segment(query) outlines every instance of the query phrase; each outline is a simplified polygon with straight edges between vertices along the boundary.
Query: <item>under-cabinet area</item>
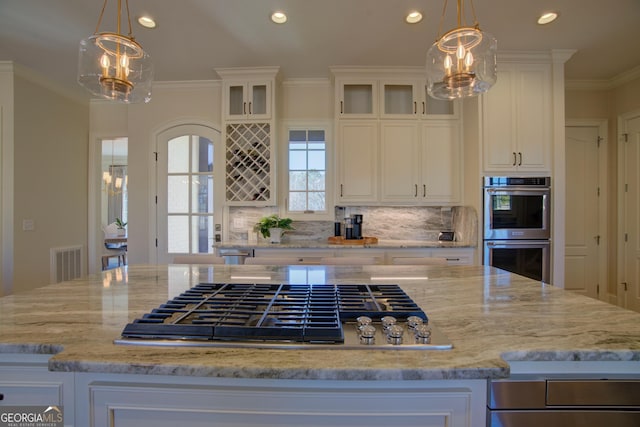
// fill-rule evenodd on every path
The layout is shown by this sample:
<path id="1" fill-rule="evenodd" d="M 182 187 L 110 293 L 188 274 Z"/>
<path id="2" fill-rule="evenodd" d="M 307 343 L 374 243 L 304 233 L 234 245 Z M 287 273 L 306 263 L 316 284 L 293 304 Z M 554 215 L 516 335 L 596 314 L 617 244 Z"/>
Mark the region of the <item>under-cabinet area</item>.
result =
<path id="1" fill-rule="evenodd" d="M 475 248 L 450 248 L 442 249 L 438 248 L 426 249 L 387 249 L 371 247 L 365 248 L 310 249 L 294 248 L 266 248 L 262 246 L 248 249 L 252 256 L 276 263 L 280 261 L 285 260 L 292 265 L 339 263 L 349 264 L 350 258 L 353 264 L 368 262 L 372 264 L 390 265 L 395 264 L 428 264 L 431 259 L 432 264 L 451 265 L 469 265 L 473 264 Z M 246 259 L 244 263 L 252 263 Z M 227 247 L 223 245 L 221 248 Z"/>

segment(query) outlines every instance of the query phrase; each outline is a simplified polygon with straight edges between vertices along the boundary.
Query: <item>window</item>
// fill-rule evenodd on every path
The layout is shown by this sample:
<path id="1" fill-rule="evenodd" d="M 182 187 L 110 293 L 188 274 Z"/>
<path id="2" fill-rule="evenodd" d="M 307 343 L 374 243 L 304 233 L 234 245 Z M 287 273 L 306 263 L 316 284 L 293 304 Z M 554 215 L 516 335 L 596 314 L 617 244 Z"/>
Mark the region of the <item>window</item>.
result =
<path id="1" fill-rule="evenodd" d="M 326 188 L 327 174 L 326 168 L 327 160 L 327 150 L 325 138 L 325 129 L 309 129 L 307 130 L 289 130 L 288 153 L 289 164 L 288 189 L 288 211 L 294 213 L 327 212 Z"/>
<path id="2" fill-rule="evenodd" d="M 212 140 L 196 135 L 184 135 L 168 140 L 167 169 L 167 247 L 168 253 L 211 253 L 214 238 L 213 195 L 214 188 L 213 175 L 213 162 L 214 156 Z"/>

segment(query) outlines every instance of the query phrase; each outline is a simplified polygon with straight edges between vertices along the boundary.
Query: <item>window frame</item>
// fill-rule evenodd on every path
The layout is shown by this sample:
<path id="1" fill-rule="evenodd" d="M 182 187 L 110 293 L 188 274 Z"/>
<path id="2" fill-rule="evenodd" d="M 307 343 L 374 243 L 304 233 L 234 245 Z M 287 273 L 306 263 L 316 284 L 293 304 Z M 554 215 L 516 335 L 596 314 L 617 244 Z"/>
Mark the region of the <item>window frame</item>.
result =
<path id="1" fill-rule="evenodd" d="M 287 120 L 282 122 L 281 127 L 280 162 L 285 167 L 279 168 L 279 184 L 283 191 L 279 192 L 279 197 L 280 215 L 288 217 L 294 220 L 311 221 L 323 221 L 335 219 L 334 187 L 334 177 L 335 173 L 334 160 L 334 150 L 335 146 L 332 121 L 326 120 L 318 121 L 298 120 Z M 325 211 L 303 212 L 289 210 L 289 131 L 308 131 L 310 130 L 322 130 L 325 134 L 325 174 L 326 178 L 325 185 Z"/>

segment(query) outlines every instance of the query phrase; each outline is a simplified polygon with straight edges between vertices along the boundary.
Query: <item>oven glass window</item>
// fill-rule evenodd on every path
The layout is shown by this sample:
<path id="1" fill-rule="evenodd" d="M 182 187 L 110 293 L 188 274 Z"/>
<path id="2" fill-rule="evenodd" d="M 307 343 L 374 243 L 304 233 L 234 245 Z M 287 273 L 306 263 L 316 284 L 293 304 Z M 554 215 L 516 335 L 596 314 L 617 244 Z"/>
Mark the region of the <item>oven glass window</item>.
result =
<path id="1" fill-rule="evenodd" d="M 536 280 L 543 280 L 543 248 L 492 248 L 492 260 L 491 265 L 498 268 L 517 274 Z"/>
<path id="2" fill-rule="evenodd" d="M 544 208 L 543 210 L 544 196 L 540 195 L 491 195 L 491 205 L 492 229 L 542 229 L 544 225 L 543 220 Z"/>

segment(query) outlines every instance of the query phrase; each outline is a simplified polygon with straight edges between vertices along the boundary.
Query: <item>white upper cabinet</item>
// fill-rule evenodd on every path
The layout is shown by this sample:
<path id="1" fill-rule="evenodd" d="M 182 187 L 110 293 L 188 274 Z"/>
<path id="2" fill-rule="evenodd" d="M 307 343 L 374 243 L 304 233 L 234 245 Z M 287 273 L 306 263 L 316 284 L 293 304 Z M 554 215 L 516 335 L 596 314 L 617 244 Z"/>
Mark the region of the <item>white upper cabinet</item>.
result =
<path id="1" fill-rule="evenodd" d="M 275 106 L 274 89 L 279 67 L 252 67 L 250 68 L 219 68 L 215 70 L 222 79 L 222 115 L 224 120 L 229 121 L 247 120 L 254 121 L 259 120 L 263 121 L 272 119 Z"/>
<path id="2" fill-rule="evenodd" d="M 381 126 L 381 177 L 381 201 L 417 204 L 429 204 L 433 203 L 446 204 L 461 202 L 462 164 L 460 125 L 457 121 L 441 120 L 416 124 L 408 121 L 382 121 Z"/>
<path id="3" fill-rule="evenodd" d="M 380 110 L 380 117 L 385 118 L 406 118 L 413 119 L 419 117 L 422 111 L 420 103 L 420 85 L 418 81 L 396 80 L 382 80 L 379 85 L 381 95 Z"/>
<path id="4" fill-rule="evenodd" d="M 378 94 L 377 81 L 368 79 L 345 79 L 336 81 L 336 115 L 341 118 L 356 118 L 356 119 L 377 117 Z"/>
<path id="5" fill-rule="evenodd" d="M 223 85 L 225 111 L 224 109 L 225 120 L 241 119 L 262 120 L 271 119 L 271 107 L 272 85 L 271 81 L 233 82 L 229 82 L 225 81 Z"/>
<path id="6" fill-rule="evenodd" d="M 351 203 L 376 202 L 378 197 L 377 177 L 378 157 L 379 146 L 378 141 L 378 123 L 374 121 L 343 121 L 338 124 L 337 166 L 338 172 L 337 187 L 337 199 L 339 203 Z"/>
<path id="7" fill-rule="evenodd" d="M 551 64 L 500 64 L 497 82 L 494 87 L 482 96 L 483 121 L 484 173 L 519 172 L 540 172 L 549 173 L 551 169 L 551 156 L 553 115 L 551 89 Z"/>

